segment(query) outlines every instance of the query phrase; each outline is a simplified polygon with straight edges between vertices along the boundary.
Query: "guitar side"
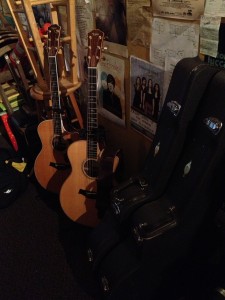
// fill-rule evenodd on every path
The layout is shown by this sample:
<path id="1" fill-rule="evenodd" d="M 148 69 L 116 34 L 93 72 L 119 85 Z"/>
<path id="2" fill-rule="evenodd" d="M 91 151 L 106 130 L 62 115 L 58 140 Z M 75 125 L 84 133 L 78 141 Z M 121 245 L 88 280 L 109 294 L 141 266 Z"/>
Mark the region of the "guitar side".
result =
<path id="1" fill-rule="evenodd" d="M 34 165 L 34 172 L 37 180 L 42 187 L 47 190 L 54 193 L 59 193 L 62 185 L 65 180 L 68 176 L 70 174 L 71 168 L 68 161 L 67 162 L 65 151 L 54 150 L 52 145 L 52 141 L 54 133 L 53 128 L 53 120 L 46 120 L 41 122 L 38 126 L 38 132 L 41 142 L 42 146 L 41 150 L 36 158 Z M 62 166 L 62 169 L 57 169 L 56 164 Z"/>
<path id="2" fill-rule="evenodd" d="M 67 152 L 72 167 L 72 171 L 65 181 L 60 191 L 60 200 L 61 206 L 65 214 L 72 220 L 83 225 L 94 227 L 100 222 L 97 215 L 97 210 L 95 206 L 96 202 L 95 199 L 90 199 L 79 193 L 80 190 L 83 190 L 92 192 L 96 192 L 97 187 L 96 180 L 87 176 L 83 171 L 83 164 L 86 160 L 87 142 L 86 140 L 79 140 L 70 145 Z"/>

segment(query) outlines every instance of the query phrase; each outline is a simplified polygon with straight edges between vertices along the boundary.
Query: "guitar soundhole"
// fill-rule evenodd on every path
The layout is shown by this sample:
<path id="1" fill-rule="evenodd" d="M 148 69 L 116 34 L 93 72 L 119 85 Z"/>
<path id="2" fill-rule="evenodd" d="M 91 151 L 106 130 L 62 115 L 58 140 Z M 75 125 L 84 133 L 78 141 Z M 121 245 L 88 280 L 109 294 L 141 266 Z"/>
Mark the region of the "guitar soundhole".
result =
<path id="1" fill-rule="evenodd" d="M 95 178 L 98 176 L 99 172 L 99 165 L 97 161 L 93 159 L 89 159 L 84 163 L 83 168 L 84 172 L 88 177 Z"/>
<path id="2" fill-rule="evenodd" d="M 64 152 L 62 151 L 65 151 L 67 149 L 68 145 L 67 141 L 61 136 L 56 136 L 53 138 L 52 145 L 54 149 L 55 150 Z"/>

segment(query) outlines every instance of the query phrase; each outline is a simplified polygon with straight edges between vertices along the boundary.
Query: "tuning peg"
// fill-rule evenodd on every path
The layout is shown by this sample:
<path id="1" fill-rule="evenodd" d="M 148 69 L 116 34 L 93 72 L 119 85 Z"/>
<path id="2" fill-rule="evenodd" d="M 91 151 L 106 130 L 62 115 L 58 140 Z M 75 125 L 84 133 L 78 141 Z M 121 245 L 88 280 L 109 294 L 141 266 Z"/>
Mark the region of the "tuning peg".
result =
<path id="1" fill-rule="evenodd" d="M 108 47 L 103 47 L 102 49 L 103 53 L 104 51 L 108 50 Z"/>

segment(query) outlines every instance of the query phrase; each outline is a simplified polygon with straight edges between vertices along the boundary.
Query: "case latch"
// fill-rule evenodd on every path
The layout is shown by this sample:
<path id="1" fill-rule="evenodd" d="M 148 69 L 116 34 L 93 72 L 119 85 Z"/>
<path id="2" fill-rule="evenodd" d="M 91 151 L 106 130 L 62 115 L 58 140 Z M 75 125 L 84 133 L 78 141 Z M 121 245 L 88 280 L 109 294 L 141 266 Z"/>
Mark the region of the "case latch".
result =
<path id="1" fill-rule="evenodd" d="M 177 117 L 180 111 L 181 107 L 181 105 L 176 101 L 171 101 L 167 103 L 167 107 L 169 108 L 173 115 Z"/>
<path id="2" fill-rule="evenodd" d="M 209 118 L 205 118 L 204 121 L 205 124 L 211 132 L 215 135 L 217 135 L 220 131 L 223 125 L 223 123 L 218 119 L 214 117 L 207 117 Z"/>

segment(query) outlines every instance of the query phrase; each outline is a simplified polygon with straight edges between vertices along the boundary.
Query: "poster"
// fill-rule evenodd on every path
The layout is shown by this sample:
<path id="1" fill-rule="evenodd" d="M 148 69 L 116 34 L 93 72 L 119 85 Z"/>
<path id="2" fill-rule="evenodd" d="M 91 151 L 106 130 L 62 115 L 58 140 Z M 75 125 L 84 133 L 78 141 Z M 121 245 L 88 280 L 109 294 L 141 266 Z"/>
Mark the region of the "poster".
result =
<path id="1" fill-rule="evenodd" d="M 149 0 L 138 0 L 140 1 L 132 0 L 127 0 L 127 15 L 128 31 L 129 39 L 133 45 L 138 45 L 143 46 L 149 48 L 150 44 L 151 28 L 152 16 L 152 12 L 150 2 Z"/>
<path id="2" fill-rule="evenodd" d="M 130 102 L 130 123 L 132 128 L 133 128 L 147 137 L 152 139 L 155 133 L 159 116 L 163 105 L 163 92 L 164 70 L 148 62 L 133 56 L 131 56 L 130 61 L 131 68 L 130 73 L 130 86 L 131 90 L 130 93 L 131 97 Z"/>
<path id="3" fill-rule="evenodd" d="M 126 57 L 128 56 L 127 45 L 127 35 L 126 0 L 113 0 L 108 1 L 102 0 L 96 0 L 95 16 L 95 22 L 96 28 L 104 32 L 105 36 L 105 45 L 107 48 L 107 52 L 119 55 Z"/>
<path id="4" fill-rule="evenodd" d="M 98 90 L 99 108 L 98 110 L 100 114 L 112 121 L 120 125 L 125 125 L 125 104 L 124 81 L 124 75 L 125 69 L 123 60 L 118 58 L 111 55 L 106 55 L 105 53 L 104 58 L 98 65 Z"/>

